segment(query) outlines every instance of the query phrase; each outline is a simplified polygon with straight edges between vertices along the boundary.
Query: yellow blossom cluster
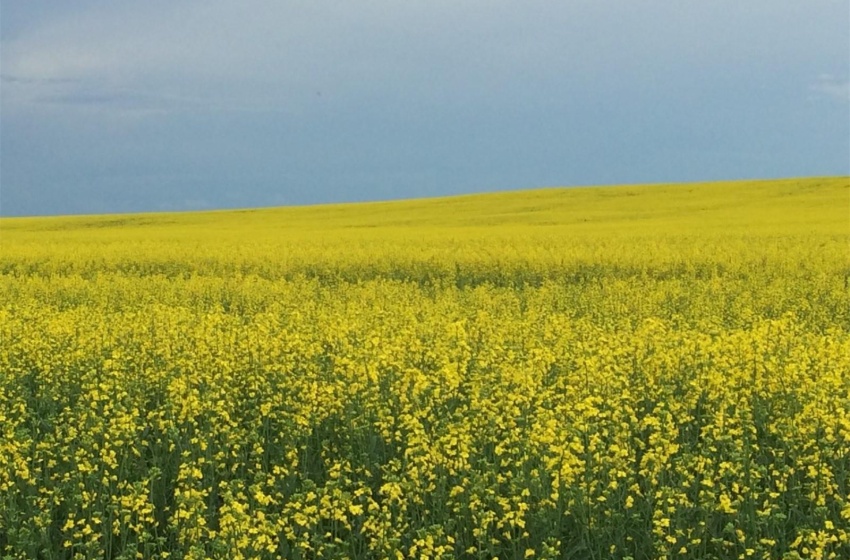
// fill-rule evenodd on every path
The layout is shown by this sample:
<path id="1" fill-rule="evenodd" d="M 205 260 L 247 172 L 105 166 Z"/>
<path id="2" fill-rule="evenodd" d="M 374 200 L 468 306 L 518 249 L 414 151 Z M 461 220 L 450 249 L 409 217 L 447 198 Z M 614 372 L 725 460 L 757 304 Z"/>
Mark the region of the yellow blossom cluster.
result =
<path id="1" fill-rule="evenodd" d="M 722 184 L 553 190 L 396 203 L 200 214 L 21 219 L 0 220 L 0 556 L 11 558 L 237 558 L 850 558 L 850 302 L 847 213 L 850 180 L 835 178 Z"/>

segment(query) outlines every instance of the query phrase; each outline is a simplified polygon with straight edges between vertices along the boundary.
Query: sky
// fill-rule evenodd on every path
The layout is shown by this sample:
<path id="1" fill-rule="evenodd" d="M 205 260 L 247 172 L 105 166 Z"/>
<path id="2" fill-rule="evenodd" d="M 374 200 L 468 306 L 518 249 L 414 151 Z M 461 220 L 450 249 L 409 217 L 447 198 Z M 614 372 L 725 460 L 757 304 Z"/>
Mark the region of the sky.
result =
<path id="1" fill-rule="evenodd" d="M 395 199 L 554 186 L 675 182 L 850 174 L 850 5 L 844 0 L 632 0 L 427 0 L 333 0 L 0 0 L 0 216 L 199 210 Z"/>

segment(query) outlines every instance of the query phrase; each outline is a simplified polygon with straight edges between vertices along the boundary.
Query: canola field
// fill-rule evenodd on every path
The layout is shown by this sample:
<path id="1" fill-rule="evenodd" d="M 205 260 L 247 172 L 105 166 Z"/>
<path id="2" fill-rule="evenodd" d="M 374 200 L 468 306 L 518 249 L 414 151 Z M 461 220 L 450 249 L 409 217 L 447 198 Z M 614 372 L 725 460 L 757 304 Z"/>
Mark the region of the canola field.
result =
<path id="1" fill-rule="evenodd" d="M 850 558 L 850 179 L 842 177 L 699 184 L 553 189 L 411 201 L 223 212 L 1 219 L 0 227 L 0 557 L 58 559 L 272 558 L 317 559 Z"/>

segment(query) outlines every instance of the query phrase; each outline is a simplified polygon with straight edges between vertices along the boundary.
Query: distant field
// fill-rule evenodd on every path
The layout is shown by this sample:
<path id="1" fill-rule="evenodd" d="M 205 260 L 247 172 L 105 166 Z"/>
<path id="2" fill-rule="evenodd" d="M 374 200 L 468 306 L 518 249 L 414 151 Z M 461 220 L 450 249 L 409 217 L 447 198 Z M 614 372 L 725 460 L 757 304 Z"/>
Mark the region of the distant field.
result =
<path id="1" fill-rule="evenodd" d="M 0 219 L 0 557 L 29 558 L 849 558 L 850 540 L 850 177 L 690 184 L 551 189 L 393 202 L 194 213 Z"/>

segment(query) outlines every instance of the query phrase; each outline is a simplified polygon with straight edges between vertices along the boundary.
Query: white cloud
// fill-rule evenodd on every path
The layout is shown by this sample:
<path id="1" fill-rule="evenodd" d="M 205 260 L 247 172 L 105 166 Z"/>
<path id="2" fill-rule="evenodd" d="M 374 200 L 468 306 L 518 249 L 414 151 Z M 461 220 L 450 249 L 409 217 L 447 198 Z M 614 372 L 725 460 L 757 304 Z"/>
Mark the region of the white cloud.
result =
<path id="1" fill-rule="evenodd" d="M 4 99 L 6 109 L 22 104 L 63 104 L 76 107 L 101 105 L 107 110 L 123 110 L 143 106 L 236 109 L 255 108 L 272 105 L 282 91 L 292 91 L 295 73 L 281 67 L 288 59 L 305 64 L 295 50 L 278 44 L 287 36 L 286 24 L 275 30 L 273 22 L 283 14 L 267 14 L 254 2 L 239 10 L 234 3 L 221 2 L 119 3 L 82 10 L 70 17 L 46 22 L 3 42 L 2 54 Z"/>
<path id="2" fill-rule="evenodd" d="M 810 91 L 829 97 L 844 101 L 850 101 L 850 81 L 840 79 L 833 75 L 829 74 L 821 74 L 814 83 L 810 85 Z"/>
<path id="3" fill-rule="evenodd" d="M 499 97 L 511 100 L 549 90 L 553 98 L 568 85 L 570 90 L 640 77 L 648 65 L 666 70 L 670 42 L 682 43 L 676 25 L 662 26 L 659 33 L 649 33 L 631 21 L 635 17 L 652 20 L 655 14 L 620 8 L 615 9 L 587 0 L 556 6 L 545 2 L 514 2 L 510 0 L 413 0 L 401 3 L 390 0 L 368 0 L 356 3 L 316 0 L 309 2 L 254 0 L 239 2 L 220 0 L 150 1 L 89 4 L 64 18 L 49 20 L 3 43 L 3 73 L 30 82 L 26 95 L 18 96 L 33 103 L 46 96 L 53 100 L 100 96 L 107 99 L 132 91 L 138 97 L 192 98 L 217 109 L 303 111 L 314 104 L 316 91 L 326 100 L 356 106 L 394 99 L 417 108 L 454 103 L 477 105 Z M 602 40 L 601 29 L 609 35 L 617 40 Z M 57 91 L 58 81 L 69 81 Z"/>
<path id="4" fill-rule="evenodd" d="M 669 73 L 704 67 L 705 59 L 745 56 L 750 48 L 753 58 L 796 41 L 777 41 L 771 22 L 753 28 L 759 9 L 730 28 L 725 10 L 711 8 L 671 9 L 664 1 L 649 2 L 643 7 L 609 5 L 585 0 L 561 4 L 499 0 L 409 0 L 366 0 L 362 2 L 250 0 L 141 1 L 90 2 L 60 18 L 49 19 L 2 43 L 3 72 L 19 81 L 3 83 L 7 101 L 28 102 L 133 97 L 135 105 L 158 97 L 160 106 L 180 99 L 195 109 L 302 112 L 315 105 L 317 91 L 324 99 L 354 106 L 393 98 L 406 104 L 439 106 L 447 102 L 475 105 L 497 98 L 558 97 L 583 89 L 601 89 L 624 82 L 661 83 Z M 777 8 L 772 1 L 768 12 L 780 21 L 796 13 L 793 3 Z M 725 29 L 723 40 L 700 40 L 699 35 L 709 38 Z M 831 92 L 836 84 L 822 84 Z M 124 105 L 112 102 L 112 111 Z"/>

